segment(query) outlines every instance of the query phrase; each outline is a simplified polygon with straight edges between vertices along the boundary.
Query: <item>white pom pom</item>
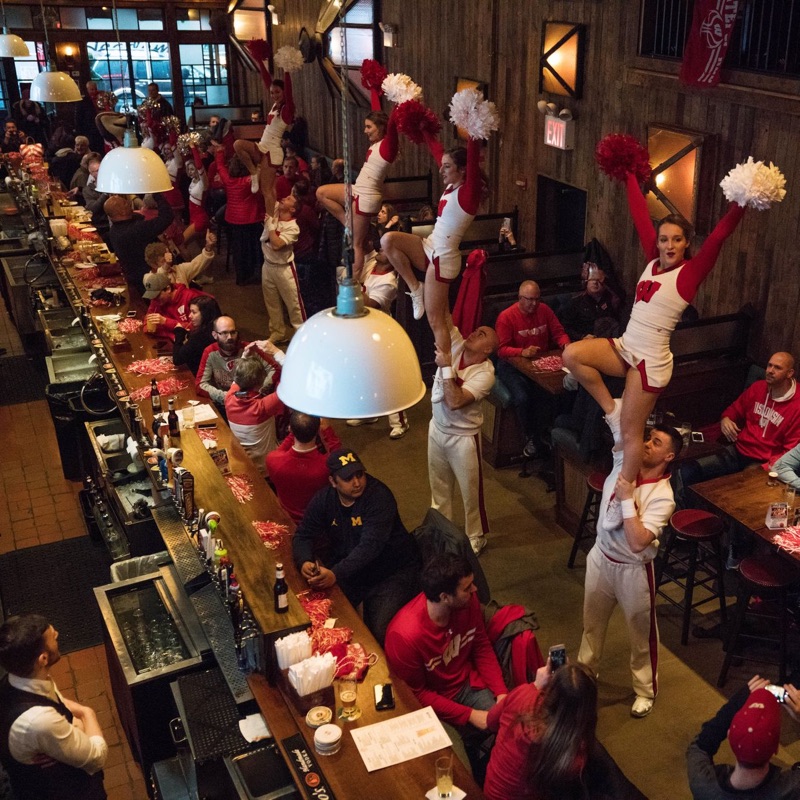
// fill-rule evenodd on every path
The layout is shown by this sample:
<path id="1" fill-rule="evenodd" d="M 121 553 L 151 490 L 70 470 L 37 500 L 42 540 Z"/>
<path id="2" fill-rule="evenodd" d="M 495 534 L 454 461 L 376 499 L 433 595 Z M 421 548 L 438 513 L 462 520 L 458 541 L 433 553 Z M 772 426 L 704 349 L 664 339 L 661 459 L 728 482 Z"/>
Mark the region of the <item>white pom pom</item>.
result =
<path id="1" fill-rule="evenodd" d="M 450 120 L 453 124 L 466 130 L 470 138 L 480 140 L 488 139 L 491 132 L 497 130 L 499 126 L 499 117 L 494 103 L 484 100 L 482 93 L 469 87 L 458 92 L 453 97 L 450 104 Z"/>
<path id="2" fill-rule="evenodd" d="M 274 60 L 275 65 L 281 68 L 286 72 L 292 72 L 300 70 L 303 66 L 304 62 L 303 56 L 300 50 L 296 47 L 287 45 L 282 47 L 276 52 Z"/>
<path id="3" fill-rule="evenodd" d="M 763 161 L 756 161 L 750 156 L 746 162 L 739 164 L 730 171 L 720 184 L 726 199 L 730 202 L 735 202 L 742 206 L 748 205 L 753 208 L 763 210 L 770 208 L 772 204 L 779 202 L 785 197 L 786 193 L 785 187 L 786 181 L 779 168 L 770 163 L 768 167 Z"/>
<path id="4" fill-rule="evenodd" d="M 390 73 L 383 81 L 381 87 L 386 98 L 391 102 L 398 105 L 409 100 L 422 100 L 422 89 L 407 75 L 400 73 Z"/>

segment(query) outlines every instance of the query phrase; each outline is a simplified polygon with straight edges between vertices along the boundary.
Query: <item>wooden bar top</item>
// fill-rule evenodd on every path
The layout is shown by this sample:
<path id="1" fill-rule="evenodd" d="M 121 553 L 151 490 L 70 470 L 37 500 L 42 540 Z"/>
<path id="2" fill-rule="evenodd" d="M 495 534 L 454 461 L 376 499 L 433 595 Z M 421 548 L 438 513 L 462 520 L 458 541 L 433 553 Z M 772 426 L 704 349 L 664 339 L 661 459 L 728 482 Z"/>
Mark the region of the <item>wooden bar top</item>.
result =
<path id="1" fill-rule="evenodd" d="M 520 372 L 538 385 L 548 393 L 554 395 L 560 394 L 564 391 L 563 380 L 566 373 L 562 370 L 544 370 L 537 368 L 537 360 L 549 356 L 562 356 L 562 349 L 555 349 L 538 355 L 533 359 L 520 356 L 513 356 L 506 360 Z"/>
<path id="2" fill-rule="evenodd" d="M 695 495 L 722 515 L 735 521 L 754 532 L 764 528 L 767 509 L 770 503 L 783 501 L 783 484 L 773 487 L 767 486 L 767 473 L 759 466 L 752 466 L 742 471 L 693 485 L 689 487 Z"/>

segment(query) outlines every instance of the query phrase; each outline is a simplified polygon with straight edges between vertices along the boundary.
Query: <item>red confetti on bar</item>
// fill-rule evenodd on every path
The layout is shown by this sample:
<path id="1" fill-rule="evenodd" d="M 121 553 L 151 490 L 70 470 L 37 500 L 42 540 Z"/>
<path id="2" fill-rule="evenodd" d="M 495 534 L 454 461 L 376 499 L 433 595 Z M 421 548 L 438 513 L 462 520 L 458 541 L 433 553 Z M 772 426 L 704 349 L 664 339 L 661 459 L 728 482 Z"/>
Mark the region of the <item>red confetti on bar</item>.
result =
<path id="1" fill-rule="evenodd" d="M 188 387 L 189 382 L 180 380 L 175 378 L 169 378 L 157 382 L 158 390 L 161 395 L 174 395 Z M 130 392 L 131 399 L 138 403 L 150 397 L 151 393 L 151 385 L 146 385 Z"/>
<path id="2" fill-rule="evenodd" d="M 269 549 L 276 550 L 279 546 L 281 541 L 281 537 L 289 534 L 288 526 L 270 521 L 253 521 L 252 524 L 265 546 Z"/>
<path id="3" fill-rule="evenodd" d="M 131 362 L 125 370 L 135 374 L 153 376 L 161 373 L 173 371 L 177 369 L 170 358 L 162 356 L 162 357 L 140 360 Z"/>
<path id="4" fill-rule="evenodd" d="M 197 434 L 201 441 L 207 442 L 213 442 L 213 446 L 216 447 L 217 445 L 217 434 L 216 429 L 194 428 Z"/>
<path id="5" fill-rule="evenodd" d="M 124 318 L 118 322 L 117 327 L 120 332 L 128 334 L 140 332 L 143 327 L 143 321 L 135 318 Z"/>
<path id="6" fill-rule="evenodd" d="M 560 371 L 563 367 L 563 361 L 561 356 L 546 356 L 532 361 L 532 366 L 536 369 L 542 371 Z"/>
<path id="7" fill-rule="evenodd" d="M 800 554 L 800 527 L 794 526 L 785 529 L 774 536 L 772 542 L 777 546 L 794 555 Z"/>
<path id="8" fill-rule="evenodd" d="M 246 475 L 231 475 L 224 476 L 234 496 L 240 504 L 248 503 L 254 497 L 253 485 L 252 480 Z"/>

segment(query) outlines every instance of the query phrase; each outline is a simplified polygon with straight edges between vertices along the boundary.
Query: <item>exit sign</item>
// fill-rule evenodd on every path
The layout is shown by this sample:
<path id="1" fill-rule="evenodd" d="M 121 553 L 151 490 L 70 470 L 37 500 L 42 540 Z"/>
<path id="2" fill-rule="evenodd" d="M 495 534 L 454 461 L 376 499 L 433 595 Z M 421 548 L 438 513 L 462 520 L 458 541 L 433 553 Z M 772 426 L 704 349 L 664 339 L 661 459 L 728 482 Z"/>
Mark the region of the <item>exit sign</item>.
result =
<path id="1" fill-rule="evenodd" d="M 564 120 L 558 117 L 549 115 L 545 117 L 544 140 L 545 144 L 552 147 L 563 150 L 570 150 L 574 149 L 574 120 Z"/>

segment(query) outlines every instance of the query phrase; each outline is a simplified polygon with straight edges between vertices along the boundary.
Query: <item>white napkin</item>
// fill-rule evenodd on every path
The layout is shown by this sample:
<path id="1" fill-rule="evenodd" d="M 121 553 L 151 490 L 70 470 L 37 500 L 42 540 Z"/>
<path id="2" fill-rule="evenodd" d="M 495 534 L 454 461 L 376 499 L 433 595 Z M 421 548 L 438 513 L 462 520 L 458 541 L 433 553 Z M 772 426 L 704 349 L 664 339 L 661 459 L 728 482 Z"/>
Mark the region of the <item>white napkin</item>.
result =
<path id="1" fill-rule="evenodd" d="M 272 735 L 268 727 L 264 718 L 260 713 L 256 712 L 239 721 L 239 727 L 243 737 L 249 742 L 252 742 L 267 738 L 271 738 Z"/>
<path id="2" fill-rule="evenodd" d="M 466 793 L 458 787 L 454 785 L 449 800 L 462 800 L 466 797 Z M 428 791 L 425 796 L 429 800 L 440 800 L 437 787 L 434 787 Z"/>

